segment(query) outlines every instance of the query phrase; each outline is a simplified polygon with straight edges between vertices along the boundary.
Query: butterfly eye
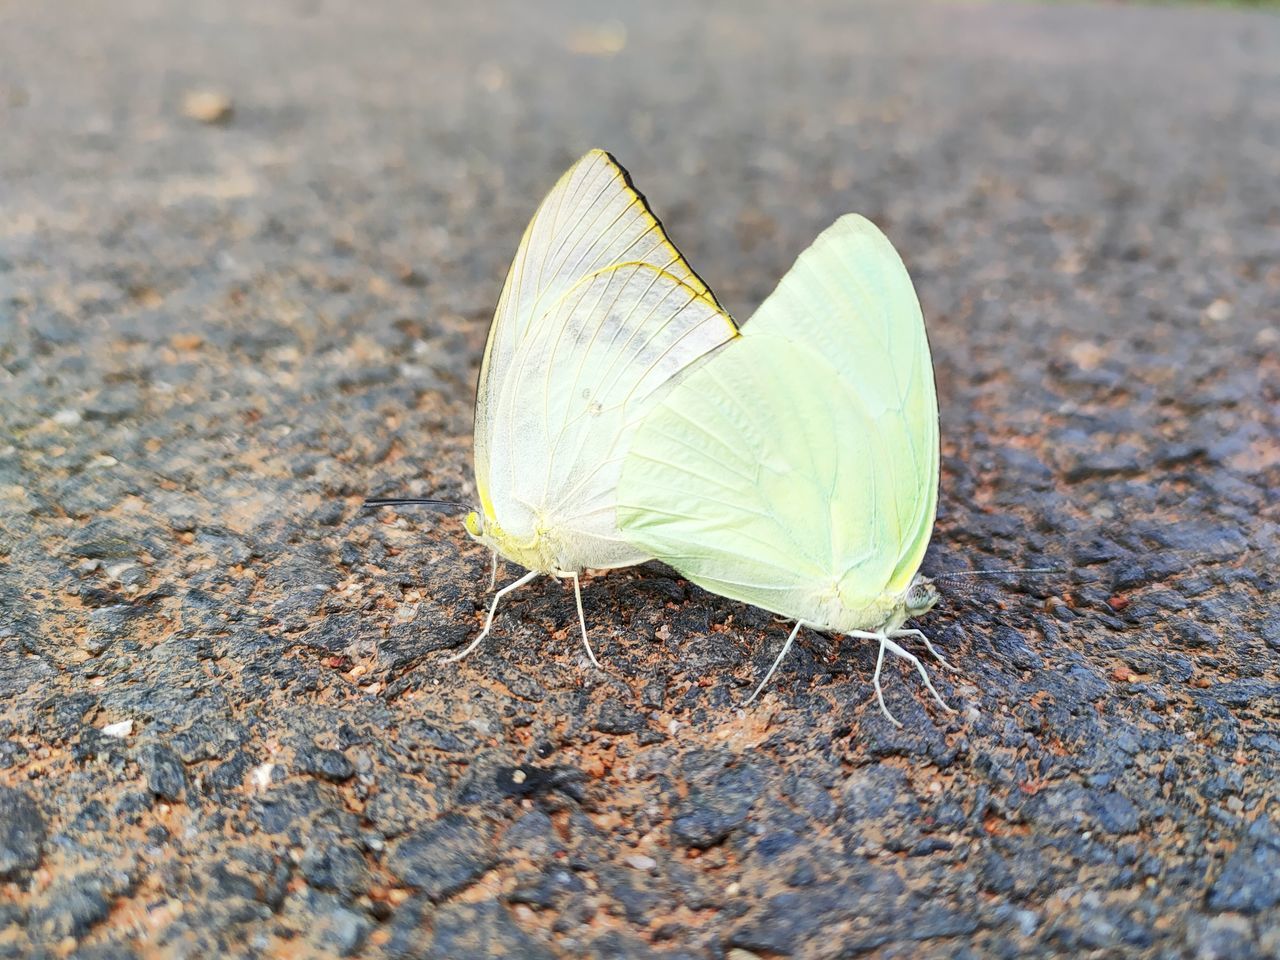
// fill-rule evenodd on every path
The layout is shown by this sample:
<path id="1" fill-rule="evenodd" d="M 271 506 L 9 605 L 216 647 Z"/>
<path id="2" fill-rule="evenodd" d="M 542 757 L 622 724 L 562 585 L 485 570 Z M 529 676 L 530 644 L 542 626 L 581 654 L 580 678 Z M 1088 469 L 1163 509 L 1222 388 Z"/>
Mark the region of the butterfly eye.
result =
<path id="1" fill-rule="evenodd" d="M 931 607 L 936 596 L 931 585 L 927 583 L 916 583 L 909 589 L 905 604 L 910 610 L 923 611 Z"/>
<path id="2" fill-rule="evenodd" d="M 479 515 L 476 511 L 471 511 L 467 515 L 464 521 L 464 526 L 468 533 L 473 537 L 480 537 L 483 533 L 483 523 Z"/>

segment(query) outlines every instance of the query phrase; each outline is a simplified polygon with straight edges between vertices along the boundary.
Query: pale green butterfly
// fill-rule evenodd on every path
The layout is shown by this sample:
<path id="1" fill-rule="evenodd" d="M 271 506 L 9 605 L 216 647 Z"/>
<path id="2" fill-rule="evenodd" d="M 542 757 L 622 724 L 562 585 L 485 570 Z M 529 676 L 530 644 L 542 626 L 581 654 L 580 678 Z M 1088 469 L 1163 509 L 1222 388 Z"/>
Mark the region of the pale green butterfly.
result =
<path id="1" fill-rule="evenodd" d="M 579 576 L 584 569 L 622 567 L 651 559 L 647 552 L 622 536 L 616 520 L 616 488 L 624 455 L 637 426 L 659 398 L 654 392 L 700 357 L 739 334 L 735 324 L 672 243 L 623 168 L 607 152 L 592 149 L 559 179 L 534 214 L 515 255 L 490 330 L 478 380 L 474 432 L 475 479 L 481 507 L 465 518 L 467 532 L 494 552 L 494 576 L 498 554 L 526 568 L 528 572 L 495 593 L 481 634 L 450 661 L 464 658 L 489 634 L 500 598 L 542 574 L 572 580 L 584 647 L 592 662 L 598 664 L 588 639 Z"/>
<path id="2" fill-rule="evenodd" d="M 882 711 L 896 724 L 884 703 L 879 677 L 886 650 L 915 664 L 929 690 L 947 710 L 920 661 L 895 641 L 918 636 L 942 660 L 921 632 L 904 628 L 905 621 L 929 611 L 939 597 L 931 582 L 918 573 L 934 524 L 939 474 L 938 412 L 930 353 L 921 310 L 906 268 L 886 237 L 861 216 L 847 215 L 819 235 L 743 329 L 741 338 L 717 351 L 665 394 L 633 438 L 618 488 L 620 527 L 637 549 L 665 561 L 690 580 L 715 593 L 753 604 L 796 621 L 786 644 L 750 700 L 761 692 L 803 626 L 877 641 L 880 646 L 873 682 Z"/>

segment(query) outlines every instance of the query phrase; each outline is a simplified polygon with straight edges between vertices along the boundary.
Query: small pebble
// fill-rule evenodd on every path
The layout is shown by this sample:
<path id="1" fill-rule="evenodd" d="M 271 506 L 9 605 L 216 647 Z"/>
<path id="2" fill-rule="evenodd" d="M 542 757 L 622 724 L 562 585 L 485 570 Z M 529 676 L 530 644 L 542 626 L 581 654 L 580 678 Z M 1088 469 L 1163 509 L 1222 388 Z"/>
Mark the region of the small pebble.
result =
<path id="1" fill-rule="evenodd" d="M 131 718 L 102 726 L 101 731 L 104 735 L 115 738 L 125 738 L 131 735 L 133 731 L 133 722 Z"/>
<path id="2" fill-rule="evenodd" d="M 270 786 L 275 765 L 272 763 L 268 762 L 259 765 L 252 770 L 250 774 L 250 783 L 255 789 L 260 791 L 265 790 Z"/>
<path id="3" fill-rule="evenodd" d="M 1216 323 L 1221 323 L 1231 318 L 1233 312 L 1231 303 L 1224 299 L 1219 298 L 1211 303 L 1205 310 L 1205 317 L 1209 320 Z"/>
<path id="4" fill-rule="evenodd" d="M 187 93 L 184 98 L 182 110 L 186 116 L 207 124 L 222 124 L 228 122 L 233 114 L 233 105 L 231 100 L 226 94 L 211 90 L 195 90 Z"/>
<path id="5" fill-rule="evenodd" d="M 131 560 L 127 560 L 112 564 L 106 567 L 105 573 L 112 579 L 118 581 L 131 570 L 138 566 L 136 562 Z"/>

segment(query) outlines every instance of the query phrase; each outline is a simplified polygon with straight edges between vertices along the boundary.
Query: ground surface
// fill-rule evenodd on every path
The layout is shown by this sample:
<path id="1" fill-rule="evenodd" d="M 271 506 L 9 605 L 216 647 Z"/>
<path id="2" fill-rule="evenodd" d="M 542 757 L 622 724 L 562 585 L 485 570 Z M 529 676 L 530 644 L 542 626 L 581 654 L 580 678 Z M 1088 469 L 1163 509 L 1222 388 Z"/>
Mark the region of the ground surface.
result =
<path id="1" fill-rule="evenodd" d="M 0 16 L 0 586 L 0 956 L 849 957 L 1100 955 L 1228 957 L 1280 956 L 1280 679 L 1280 525 L 1280 18 L 1223 10 L 811 4 L 801 16 L 736 3 L 698 20 L 685 4 L 637 5 L 624 24 L 599 20 L 594 6 L 485 5 L 429 13 L 415 3 L 10 4 Z M 938 712 L 905 669 L 891 670 L 886 696 L 907 727 L 892 729 L 871 699 L 872 648 L 808 636 L 759 705 L 738 708 L 788 630 L 765 614 L 699 592 L 657 565 L 592 578 L 585 601 L 605 672 L 589 669 L 574 638 L 572 594 L 548 581 L 522 591 L 483 650 L 458 668 L 438 661 L 479 629 L 489 563 L 450 517 L 362 513 L 365 492 L 470 496 L 471 384 L 505 268 L 535 202 L 576 154 L 598 143 L 620 156 L 720 299 L 744 319 L 804 245 L 839 213 L 858 209 L 885 227 L 914 272 L 933 336 L 945 441 L 940 516 L 927 571 L 1052 564 L 1069 570 L 949 594 L 925 624 L 961 670 L 936 676 L 960 714 Z"/>

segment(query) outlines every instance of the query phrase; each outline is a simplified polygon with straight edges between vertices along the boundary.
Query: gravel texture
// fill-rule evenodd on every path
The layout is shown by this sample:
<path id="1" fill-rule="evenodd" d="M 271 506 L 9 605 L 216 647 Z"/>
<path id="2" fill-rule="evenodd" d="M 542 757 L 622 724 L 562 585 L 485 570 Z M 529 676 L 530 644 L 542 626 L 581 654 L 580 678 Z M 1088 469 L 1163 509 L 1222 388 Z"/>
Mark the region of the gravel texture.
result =
<path id="1" fill-rule="evenodd" d="M 594 5 L 123 1 L 7 5 L 0 25 L 0 957 L 836 958 L 1052 955 L 1244 958 L 1280 956 L 1280 608 L 1280 17 L 1215 9 L 964 5 L 907 6 L 642 4 L 606 16 Z M 940 713 L 900 665 L 887 671 L 886 698 L 906 729 L 893 729 L 874 706 L 872 647 L 808 634 L 759 704 L 739 707 L 788 631 L 769 615 L 702 593 L 657 564 L 590 578 L 583 595 L 603 672 L 590 669 L 577 642 L 572 592 L 546 580 L 516 595 L 484 647 L 461 666 L 439 660 L 480 628 L 489 560 L 447 515 L 360 511 L 365 493 L 469 497 L 473 382 L 491 310 L 526 219 L 561 170 L 593 144 L 616 152 L 720 298 L 745 319 L 811 237 L 843 211 L 860 210 L 887 230 L 913 270 L 931 329 L 945 437 L 940 515 L 926 571 L 1049 565 L 1064 571 L 952 587 L 924 626 L 960 669 L 934 675 L 959 714 Z"/>

